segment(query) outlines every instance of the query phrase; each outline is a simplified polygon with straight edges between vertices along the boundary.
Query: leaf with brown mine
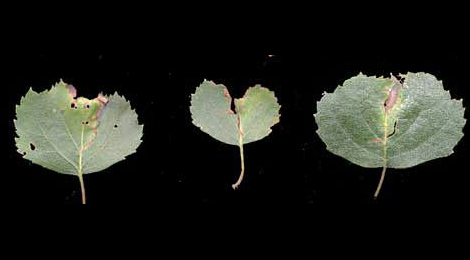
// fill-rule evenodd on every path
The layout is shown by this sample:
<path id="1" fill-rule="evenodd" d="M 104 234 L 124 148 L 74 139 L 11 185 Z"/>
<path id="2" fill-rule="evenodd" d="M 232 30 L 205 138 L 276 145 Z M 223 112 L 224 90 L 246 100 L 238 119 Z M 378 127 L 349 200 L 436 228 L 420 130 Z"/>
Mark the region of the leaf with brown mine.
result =
<path id="1" fill-rule="evenodd" d="M 466 122 L 464 115 L 464 108 L 461 101 L 452 99 L 448 91 L 444 90 L 443 83 L 430 74 L 424 73 L 409 73 L 401 76 L 402 81 L 393 76 L 389 78 L 366 76 L 362 74 L 347 80 L 332 93 L 325 94 L 317 105 L 318 113 L 314 116 L 318 127 L 317 132 L 329 151 L 363 167 L 372 168 L 382 168 L 382 174 L 374 197 L 377 197 L 382 186 L 387 167 L 396 169 L 412 167 L 431 160 L 448 156 L 453 153 L 453 149 L 463 136 L 462 130 Z"/>

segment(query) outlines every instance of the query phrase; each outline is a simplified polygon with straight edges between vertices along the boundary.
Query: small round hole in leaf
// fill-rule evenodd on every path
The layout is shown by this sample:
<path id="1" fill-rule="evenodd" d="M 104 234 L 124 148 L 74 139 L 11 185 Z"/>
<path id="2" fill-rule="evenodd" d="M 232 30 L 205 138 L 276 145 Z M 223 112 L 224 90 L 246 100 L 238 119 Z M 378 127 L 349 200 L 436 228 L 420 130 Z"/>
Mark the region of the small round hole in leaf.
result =
<path id="1" fill-rule="evenodd" d="M 32 143 L 30 143 L 30 148 L 33 152 L 36 148 L 35 145 Z"/>
<path id="2" fill-rule="evenodd" d="M 72 109 L 76 109 L 76 107 L 75 103 L 71 103 L 71 107 Z"/>
<path id="3" fill-rule="evenodd" d="M 117 128 L 119 126 L 116 124 L 115 123 L 114 128 Z"/>
<path id="4" fill-rule="evenodd" d="M 90 107 L 89 103 L 88 105 L 87 103 L 85 106 L 86 109 L 89 109 Z"/>

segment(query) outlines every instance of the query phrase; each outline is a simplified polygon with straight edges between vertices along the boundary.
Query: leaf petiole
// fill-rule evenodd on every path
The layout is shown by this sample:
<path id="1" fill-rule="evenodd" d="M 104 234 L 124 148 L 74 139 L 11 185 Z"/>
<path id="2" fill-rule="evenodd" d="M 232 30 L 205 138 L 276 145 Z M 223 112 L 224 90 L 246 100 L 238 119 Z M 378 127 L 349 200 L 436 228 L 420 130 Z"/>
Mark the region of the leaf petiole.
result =
<path id="1" fill-rule="evenodd" d="M 240 156 L 241 160 L 241 172 L 239 177 L 236 183 L 232 185 L 232 187 L 235 191 L 239 187 L 244 177 L 244 173 L 245 169 L 244 164 L 244 158 L 243 143 L 243 139 L 241 131 L 240 130 L 239 139 Z"/>
<path id="2" fill-rule="evenodd" d="M 83 174 L 81 173 L 79 173 L 78 176 L 80 183 L 81 190 L 82 204 L 86 204 L 86 195 L 84 182 L 83 178 Z"/>
<path id="3" fill-rule="evenodd" d="M 374 199 L 377 199 L 379 194 L 385 178 L 386 170 L 387 169 L 386 165 L 384 165 L 381 176 L 378 186 L 374 195 Z"/>

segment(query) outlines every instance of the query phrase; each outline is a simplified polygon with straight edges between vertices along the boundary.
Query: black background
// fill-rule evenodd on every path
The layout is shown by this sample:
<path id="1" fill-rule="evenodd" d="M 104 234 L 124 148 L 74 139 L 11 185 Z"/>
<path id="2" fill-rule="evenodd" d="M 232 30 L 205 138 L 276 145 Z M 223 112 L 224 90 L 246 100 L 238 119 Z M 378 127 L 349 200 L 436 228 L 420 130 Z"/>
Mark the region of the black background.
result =
<path id="1" fill-rule="evenodd" d="M 101 92 L 110 94 L 116 91 L 130 100 L 144 126 L 143 142 L 135 154 L 103 171 L 85 176 L 88 204 L 111 204 L 182 205 L 212 204 L 232 206 L 255 205 L 363 204 L 378 205 L 403 204 L 464 204 L 470 197 L 466 188 L 469 178 L 465 169 L 467 154 L 467 135 L 462 139 L 450 157 L 433 160 L 412 168 L 399 170 L 389 169 L 379 200 L 375 202 L 372 197 L 379 179 L 381 169 L 362 168 L 328 152 L 317 135 L 313 115 L 316 111 L 316 104 L 324 91 L 331 92 L 345 80 L 361 72 L 367 75 L 387 76 L 391 73 L 428 72 L 444 82 L 444 87 L 450 90 L 453 98 L 464 99 L 465 108 L 469 100 L 466 58 L 459 53 L 423 53 L 419 55 L 364 53 L 353 55 L 330 51 L 284 55 L 246 54 L 224 52 L 210 53 L 153 52 L 148 51 L 83 54 L 69 51 L 63 53 L 47 54 L 5 53 L 2 57 L 2 87 L 3 93 L 2 128 L 6 129 L 4 150 L 7 167 L 2 170 L 1 192 L 3 201 L 10 203 L 27 203 L 80 204 L 79 178 L 55 173 L 25 160 L 16 152 L 14 126 L 15 106 L 31 86 L 37 91 L 48 89 L 60 79 L 76 87 L 80 96 L 92 98 Z M 238 147 L 224 144 L 202 132 L 192 124 L 189 110 L 190 96 L 205 78 L 226 85 L 234 98 L 241 97 L 249 86 L 260 84 L 274 91 L 281 105 L 281 122 L 273 127 L 273 132 L 263 140 L 245 146 L 246 176 L 239 190 L 233 191 L 230 186 L 238 178 L 240 167 Z"/>

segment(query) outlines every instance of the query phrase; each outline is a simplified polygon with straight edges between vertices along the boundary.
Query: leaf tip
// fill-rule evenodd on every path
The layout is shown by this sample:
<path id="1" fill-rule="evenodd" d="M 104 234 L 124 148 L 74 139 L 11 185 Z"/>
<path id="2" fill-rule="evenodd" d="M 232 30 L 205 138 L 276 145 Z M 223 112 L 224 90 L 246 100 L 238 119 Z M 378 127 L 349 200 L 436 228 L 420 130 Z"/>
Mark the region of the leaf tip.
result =
<path id="1" fill-rule="evenodd" d="M 31 87 L 29 87 L 27 94 L 31 93 L 32 94 L 39 94 L 35 91 L 33 91 L 35 90 Z"/>

